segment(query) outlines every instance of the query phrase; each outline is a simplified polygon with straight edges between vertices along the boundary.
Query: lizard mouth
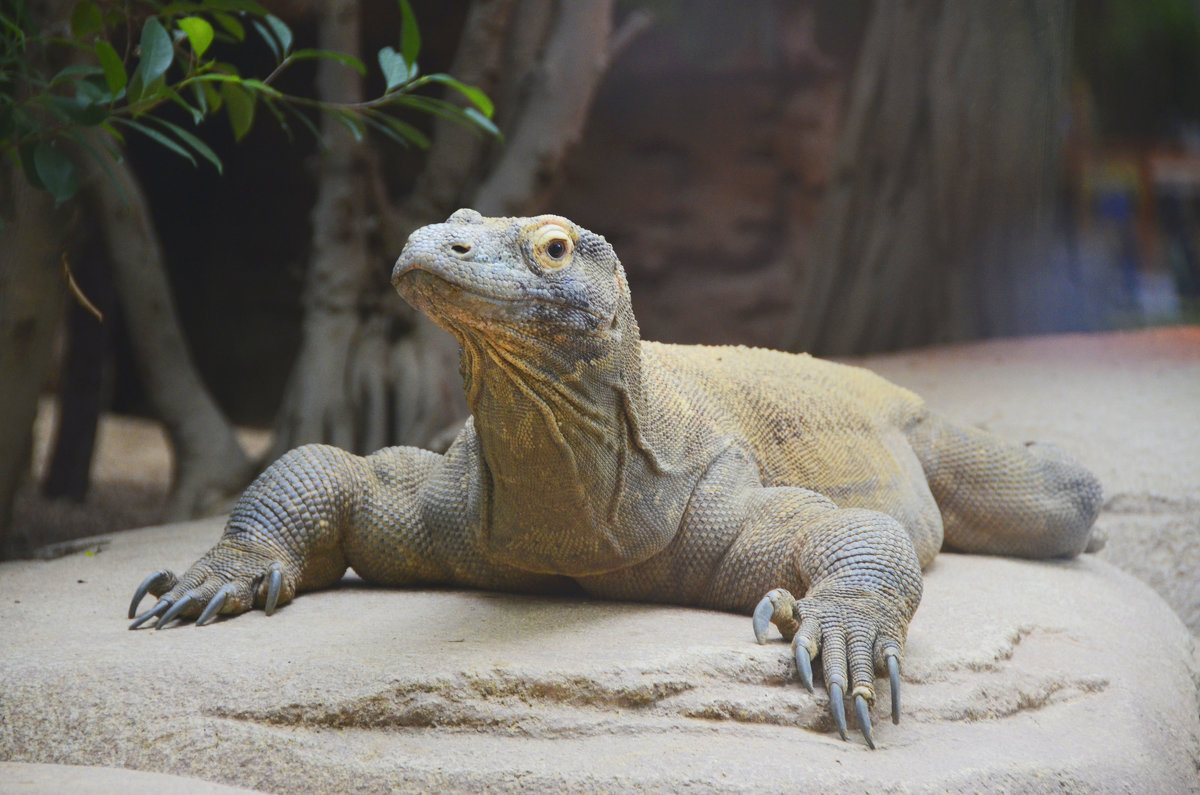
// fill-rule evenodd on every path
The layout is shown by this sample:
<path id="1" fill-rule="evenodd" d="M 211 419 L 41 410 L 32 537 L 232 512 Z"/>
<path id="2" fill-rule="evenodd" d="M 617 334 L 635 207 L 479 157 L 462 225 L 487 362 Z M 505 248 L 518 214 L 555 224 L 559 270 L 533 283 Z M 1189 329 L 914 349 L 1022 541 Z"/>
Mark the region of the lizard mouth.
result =
<path id="1" fill-rule="evenodd" d="M 459 322 L 516 325 L 539 323 L 570 327 L 582 331 L 592 331 L 606 327 L 610 321 L 587 308 L 572 304 L 543 288 L 496 280 L 494 291 L 485 291 L 476 283 L 467 284 L 442 270 L 413 260 L 398 262 L 392 277 L 392 285 L 406 301 L 435 320 L 442 318 Z"/>

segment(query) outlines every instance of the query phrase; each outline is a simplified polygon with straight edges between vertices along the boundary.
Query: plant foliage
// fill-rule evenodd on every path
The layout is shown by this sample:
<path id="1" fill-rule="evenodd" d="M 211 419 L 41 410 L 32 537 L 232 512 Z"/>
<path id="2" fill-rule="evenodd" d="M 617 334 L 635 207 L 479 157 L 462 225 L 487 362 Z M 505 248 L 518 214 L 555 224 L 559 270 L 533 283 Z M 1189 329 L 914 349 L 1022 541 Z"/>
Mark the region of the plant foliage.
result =
<path id="1" fill-rule="evenodd" d="M 402 22 L 398 50 L 385 46 L 376 56 L 387 87 L 380 97 L 357 103 L 325 102 L 280 91 L 275 85 L 280 75 L 301 60 L 331 60 L 366 75 L 367 65 L 347 54 L 317 49 L 295 49 L 290 27 L 254 0 L 200 0 L 194 3 L 133 0 L 121 4 L 83 0 L 74 5 L 68 25 L 41 25 L 25 0 L 1 0 L 0 5 L 0 155 L 16 159 L 31 185 L 49 191 L 60 204 L 78 191 L 79 173 L 66 151 L 74 147 L 105 164 L 102 148 L 119 158 L 115 147 L 132 130 L 197 165 L 201 159 L 222 170 L 220 157 L 193 132 L 154 114 L 167 103 L 185 109 L 194 127 L 223 112 L 238 141 L 252 129 L 258 109 L 265 108 L 282 124 L 291 115 L 317 135 L 308 111 L 332 114 L 360 139 L 370 128 L 400 145 L 428 146 L 426 135 L 394 115 L 405 108 L 450 119 L 479 131 L 500 135 L 491 118 L 494 106 L 483 92 L 442 73 L 421 76 L 417 61 L 422 39 L 408 0 L 399 0 Z M 214 55 L 213 43 L 237 46 L 265 46 L 274 57 L 274 69 L 264 77 L 249 76 Z M 442 85 L 464 97 L 468 106 L 414 92 L 429 85 Z"/>

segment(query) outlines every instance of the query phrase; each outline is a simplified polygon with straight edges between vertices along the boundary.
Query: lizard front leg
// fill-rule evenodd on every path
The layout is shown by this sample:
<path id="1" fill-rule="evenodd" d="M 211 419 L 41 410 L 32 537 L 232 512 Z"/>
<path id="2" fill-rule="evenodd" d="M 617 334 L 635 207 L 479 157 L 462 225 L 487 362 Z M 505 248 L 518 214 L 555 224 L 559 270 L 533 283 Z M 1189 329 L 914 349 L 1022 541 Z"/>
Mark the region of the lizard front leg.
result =
<path id="1" fill-rule="evenodd" d="M 196 617 L 198 626 L 220 614 L 235 615 L 260 606 L 270 615 L 277 605 L 290 601 L 298 592 L 326 587 L 338 581 L 364 545 L 376 544 L 379 536 L 402 538 L 423 535 L 418 488 L 443 456 L 414 448 L 390 448 L 365 458 L 326 445 L 309 445 L 288 452 L 260 475 L 237 502 L 219 542 L 179 578 L 167 568 L 153 574 L 138 587 L 130 606 L 130 618 L 134 618 L 138 604 L 148 592 L 161 598 L 154 606 L 134 619 L 133 629 L 155 618 L 159 629 L 177 617 Z M 413 571 L 392 571 L 391 584 L 420 579 L 421 560 L 409 558 Z"/>
<path id="2" fill-rule="evenodd" d="M 743 494 L 745 509 L 741 530 L 725 555 L 712 581 L 709 604 L 747 612 L 753 604 L 755 637 L 763 643 L 769 623 L 775 623 L 792 647 L 802 683 L 812 692 L 812 661 L 820 656 L 833 719 L 841 737 L 846 738 L 845 697 L 853 697 L 861 731 L 874 748 L 868 707 L 874 702 L 876 674 L 887 675 L 891 681 L 893 720 L 898 722 L 899 668 L 909 622 L 922 594 L 922 574 L 909 533 L 890 516 L 866 509 L 841 509 L 824 496 L 800 487 L 757 488 Z"/>

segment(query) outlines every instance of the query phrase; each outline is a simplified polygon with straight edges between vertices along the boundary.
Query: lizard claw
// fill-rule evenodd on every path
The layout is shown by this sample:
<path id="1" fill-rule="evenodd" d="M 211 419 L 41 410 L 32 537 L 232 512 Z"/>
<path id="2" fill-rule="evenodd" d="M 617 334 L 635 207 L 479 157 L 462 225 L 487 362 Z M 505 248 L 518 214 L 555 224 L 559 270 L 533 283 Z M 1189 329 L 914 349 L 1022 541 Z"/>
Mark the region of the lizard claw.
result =
<path id="1" fill-rule="evenodd" d="M 147 611 L 136 618 L 128 629 L 134 630 L 151 619 L 157 617 L 170 608 L 172 601 L 166 598 L 162 598 L 153 606 Z"/>
<path id="2" fill-rule="evenodd" d="M 790 641 L 796 633 L 800 625 L 796 618 L 795 611 L 797 601 L 791 593 L 781 588 L 776 588 L 765 595 L 756 606 L 753 615 L 753 628 L 757 642 L 761 644 L 766 642 L 769 625 L 773 623 L 777 626 L 784 639 Z"/>
<path id="3" fill-rule="evenodd" d="M 809 693 L 814 693 L 813 674 L 810 651 L 803 643 L 797 641 L 793 644 L 796 663 L 799 676 L 803 685 Z"/>
<path id="4" fill-rule="evenodd" d="M 196 599 L 195 595 L 189 592 L 183 596 L 168 609 L 155 624 L 155 629 L 161 629 L 177 617 L 189 604 L 193 603 Z"/>
<path id="5" fill-rule="evenodd" d="M 898 655 L 893 652 L 886 655 L 887 665 L 889 676 L 891 699 L 891 714 L 893 723 L 898 725 L 900 717 L 900 681 Z"/>
<path id="6" fill-rule="evenodd" d="M 837 682 L 829 683 L 828 689 L 831 713 L 836 727 L 841 738 L 844 741 L 848 739 L 844 700 L 843 688 L 841 684 Z"/>
<path id="7" fill-rule="evenodd" d="M 269 615 L 293 598 L 296 590 L 295 580 L 283 562 L 246 554 L 240 559 L 226 552 L 218 545 L 180 577 L 165 569 L 151 575 L 137 588 L 131 607 L 133 611 L 146 593 L 153 593 L 161 599 L 151 610 L 137 617 L 131 627 L 135 629 L 156 618 L 155 628 L 165 628 L 176 619 L 196 619 L 195 624 L 201 626 L 212 623 L 218 615 L 235 616 L 259 606 Z"/>
<path id="8" fill-rule="evenodd" d="M 865 698 L 862 694 L 855 695 L 855 709 L 859 727 L 867 744 L 873 751 L 876 747 L 871 734 L 871 722 L 869 712 L 869 706 Z"/>
<path id="9" fill-rule="evenodd" d="M 203 626 L 214 618 L 225 604 L 231 594 L 235 591 L 237 586 L 232 583 L 227 583 L 219 589 L 197 619 L 195 623 L 197 627 Z"/>
<path id="10" fill-rule="evenodd" d="M 160 593 L 164 593 L 172 589 L 177 582 L 177 578 L 169 569 L 161 569 L 147 577 L 137 588 L 130 604 L 128 618 L 132 619 L 136 616 L 138 606 L 146 594 L 152 590 L 156 590 Z"/>
<path id="11" fill-rule="evenodd" d="M 770 595 L 763 597 L 756 607 L 753 614 L 753 629 L 757 643 L 761 645 L 766 643 L 768 627 L 775 611 L 775 607 L 771 599 Z"/>
<path id="12" fill-rule="evenodd" d="M 282 585 L 282 567 L 278 562 L 274 562 L 267 568 L 268 586 L 264 610 L 267 616 L 272 615 L 276 608 Z"/>

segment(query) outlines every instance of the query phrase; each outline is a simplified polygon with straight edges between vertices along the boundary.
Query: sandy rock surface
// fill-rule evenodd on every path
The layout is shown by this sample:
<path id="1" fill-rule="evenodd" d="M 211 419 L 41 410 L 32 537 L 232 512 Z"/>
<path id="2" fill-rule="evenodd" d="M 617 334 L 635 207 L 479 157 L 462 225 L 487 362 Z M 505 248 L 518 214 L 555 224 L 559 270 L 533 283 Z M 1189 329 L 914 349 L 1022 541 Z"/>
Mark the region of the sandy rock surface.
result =
<path id="1" fill-rule="evenodd" d="M 891 725 L 886 691 L 875 706 L 877 752 L 832 735 L 825 696 L 807 694 L 795 680 L 783 642 L 755 645 L 747 618 L 698 610 L 441 590 L 398 591 L 365 587 L 351 577 L 335 590 L 304 596 L 269 618 L 258 612 L 202 628 L 128 631 L 124 615 L 132 590 L 145 575 L 165 564 L 180 570 L 216 540 L 219 520 L 116 533 L 98 553 L 0 565 L 0 761 L 105 766 L 188 776 L 197 789 L 212 781 L 271 792 L 374 792 L 392 789 L 528 791 L 609 790 L 1200 792 L 1200 711 L 1195 638 L 1151 588 L 1094 555 L 1065 563 L 944 555 L 934 563 L 908 639 L 900 726 Z M 1195 501 L 1200 494 L 1196 406 L 1200 406 L 1200 330 L 1186 330 L 989 343 L 872 359 L 870 366 L 924 394 L 952 415 L 1016 437 L 1048 439 L 1071 451 L 1100 474 L 1109 495 L 1101 523 L 1111 536 L 1107 556 L 1126 548 L 1135 571 L 1159 538 L 1179 529 L 1177 555 L 1196 554 Z M 5 763 L 0 780 L 27 780 L 35 769 Z M 1166 594 L 1188 607 L 1177 577 L 1163 577 Z M 81 768 L 64 766 L 60 782 L 80 781 Z"/>
<path id="2" fill-rule="evenodd" d="M 104 552 L 49 561 L 5 564 L 0 586 L 1 759 L 101 765 L 172 773 L 276 792 L 373 792 L 395 787 L 443 789 L 752 789 L 767 791 L 841 787 L 967 790 L 1064 786 L 1076 791 L 1187 791 L 1200 764 L 1193 638 L 1150 588 L 1094 557 L 1067 563 L 1036 563 L 950 555 L 937 559 L 909 636 L 901 725 L 889 724 L 887 695 L 875 706 L 878 752 L 832 736 L 824 696 L 809 696 L 794 679 L 783 642 L 757 646 L 746 618 L 707 611 L 451 591 L 393 591 L 354 584 L 299 599 L 269 619 L 260 612 L 215 624 L 129 632 L 122 612 L 142 573 L 197 557 L 219 532 L 219 522 L 209 521 L 118 534 Z"/>

